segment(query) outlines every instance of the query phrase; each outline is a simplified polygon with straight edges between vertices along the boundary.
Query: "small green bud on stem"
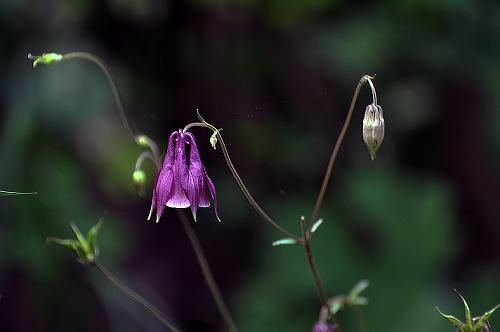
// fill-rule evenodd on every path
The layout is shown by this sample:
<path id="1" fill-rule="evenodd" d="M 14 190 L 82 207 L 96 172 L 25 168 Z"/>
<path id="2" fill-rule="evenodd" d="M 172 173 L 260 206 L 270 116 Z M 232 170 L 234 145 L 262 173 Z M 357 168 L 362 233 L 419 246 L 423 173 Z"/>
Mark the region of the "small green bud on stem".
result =
<path id="1" fill-rule="evenodd" d="M 41 55 L 31 55 L 29 52 L 28 57 L 29 60 L 34 60 L 33 63 L 33 68 L 36 68 L 38 64 L 51 64 L 59 62 L 63 59 L 63 55 L 56 53 L 44 53 Z"/>
<path id="2" fill-rule="evenodd" d="M 143 196 L 144 194 L 146 183 L 146 176 L 145 172 L 141 169 L 135 169 L 133 173 L 132 178 L 132 182 L 134 186 L 138 192 L 140 196 Z"/>

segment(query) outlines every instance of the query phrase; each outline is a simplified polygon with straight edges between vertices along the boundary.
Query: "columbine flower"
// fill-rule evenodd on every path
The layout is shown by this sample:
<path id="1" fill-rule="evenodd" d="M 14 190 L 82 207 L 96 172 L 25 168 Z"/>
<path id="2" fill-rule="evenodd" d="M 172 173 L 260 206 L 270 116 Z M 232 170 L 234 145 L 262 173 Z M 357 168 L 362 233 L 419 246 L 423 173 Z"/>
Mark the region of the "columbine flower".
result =
<path id="1" fill-rule="evenodd" d="M 329 324 L 325 322 L 318 321 L 313 325 L 312 332 L 331 332 L 335 331 L 335 326 L 331 324 Z"/>
<path id="2" fill-rule="evenodd" d="M 158 222 L 164 210 L 165 206 L 175 208 L 186 208 L 190 206 L 195 222 L 197 207 L 210 207 L 209 191 L 214 203 L 214 207 L 216 218 L 220 221 L 217 212 L 215 187 L 208 175 L 201 161 L 194 136 L 189 132 L 184 132 L 180 129 L 171 134 L 169 138 L 166 155 L 162 167 L 157 176 L 153 190 L 152 200 L 150 212 L 148 218 L 149 221 L 153 211 L 156 207 L 156 222 Z M 189 152 L 189 159 L 186 158 L 186 145 L 188 146 Z"/>
<path id="3" fill-rule="evenodd" d="M 366 107 L 365 114 L 363 121 L 363 139 L 369 151 L 371 159 L 374 160 L 378 149 L 381 144 L 384 137 L 384 121 L 382 108 L 374 103 Z"/>

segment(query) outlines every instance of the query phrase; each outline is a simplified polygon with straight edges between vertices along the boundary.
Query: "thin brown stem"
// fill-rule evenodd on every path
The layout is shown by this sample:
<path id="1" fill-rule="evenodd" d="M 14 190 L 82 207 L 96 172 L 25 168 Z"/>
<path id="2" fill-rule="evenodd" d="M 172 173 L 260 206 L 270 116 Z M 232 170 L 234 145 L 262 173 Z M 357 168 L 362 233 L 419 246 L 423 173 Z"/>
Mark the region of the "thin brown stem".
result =
<path id="1" fill-rule="evenodd" d="M 90 53 L 84 52 L 72 52 L 62 55 L 62 60 L 81 59 L 86 60 L 92 62 L 98 66 L 102 71 L 105 75 L 111 87 L 121 121 L 125 129 L 135 142 L 135 137 L 132 129 L 128 122 L 126 114 L 124 108 L 121 95 L 116 81 L 113 76 L 111 70 L 107 64 L 100 58 Z"/>
<path id="2" fill-rule="evenodd" d="M 177 212 L 188 237 L 195 253 L 198 262 L 202 271 L 202 273 L 219 310 L 228 331 L 235 332 L 237 331 L 235 324 L 225 303 L 219 288 L 216 283 L 198 238 L 185 214 L 183 210 L 177 209 Z"/>
<path id="3" fill-rule="evenodd" d="M 319 193 L 317 197 L 315 205 L 312 213 L 309 225 L 309 230 L 316 220 L 325 195 L 328 184 L 331 177 L 334 165 L 345 135 L 349 126 L 350 122 L 357 99 L 361 88 L 364 83 L 368 82 L 372 88 L 372 92 L 374 101 L 376 104 L 376 95 L 371 80 L 373 77 L 366 75 L 361 78 L 356 87 L 345 121 L 334 147 L 327 168 Z"/>
<path id="4" fill-rule="evenodd" d="M 352 308 L 354 313 L 355 319 L 357 323 L 360 332 L 367 332 L 367 330 L 364 318 L 360 308 L 359 307 L 354 305 Z"/>
<path id="5" fill-rule="evenodd" d="M 301 217 L 300 221 L 301 227 L 303 234 L 304 242 L 303 244 L 305 249 L 307 261 L 311 271 L 318 293 L 321 302 L 325 307 L 328 301 L 328 297 L 325 289 L 322 283 L 319 272 L 318 272 L 316 264 L 314 260 L 311 244 L 310 242 L 311 238 L 311 234 L 309 230 L 306 226 L 305 218 Z"/>
<path id="6" fill-rule="evenodd" d="M 215 132 L 217 131 L 216 137 L 220 145 L 226 162 L 230 170 L 240 189 L 249 203 L 259 215 L 265 221 L 275 229 L 280 232 L 286 236 L 294 239 L 300 243 L 303 243 L 304 241 L 301 237 L 297 236 L 275 222 L 261 207 L 255 200 L 245 185 L 243 181 L 236 170 L 229 155 L 227 148 L 219 130 L 215 127 L 205 122 L 197 122 L 188 124 L 184 129 L 184 132 L 193 127 L 202 127 L 207 128 Z"/>
<path id="7" fill-rule="evenodd" d="M 153 316 L 165 326 L 168 330 L 175 332 L 180 332 L 181 330 L 174 326 L 172 322 L 162 314 L 160 310 L 146 300 L 141 296 L 131 289 L 121 281 L 112 273 L 104 266 L 98 261 L 94 261 L 93 266 L 95 266 L 114 286 L 130 298 L 136 301 L 142 306 Z"/>

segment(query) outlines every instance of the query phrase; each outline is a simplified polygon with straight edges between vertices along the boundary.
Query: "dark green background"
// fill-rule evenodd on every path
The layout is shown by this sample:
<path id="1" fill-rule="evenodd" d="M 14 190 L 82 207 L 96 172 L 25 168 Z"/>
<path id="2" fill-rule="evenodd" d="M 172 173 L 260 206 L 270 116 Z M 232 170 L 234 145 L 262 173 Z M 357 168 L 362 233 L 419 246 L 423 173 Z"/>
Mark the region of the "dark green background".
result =
<path id="1" fill-rule="evenodd" d="M 55 1 L 1 0 L 0 5 L 0 190 L 38 191 L 39 195 L 0 199 L 0 331 L 160 331 L 163 327 L 112 287 L 95 271 L 78 263 L 67 249 L 44 243 L 47 235 L 70 237 L 69 221 L 86 230 L 102 216 L 106 220 L 99 238 L 102 261 L 131 286 L 153 302 L 187 331 L 219 331 L 223 326 L 175 212 L 167 209 L 159 225 L 146 222 L 153 169 L 147 166 L 149 181 L 146 198 L 138 198 L 130 180 L 138 150 L 121 127 L 109 87 L 102 73 L 90 63 L 75 61 L 32 69 L 26 53 L 90 51 L 104 58 L 116 74 L 134 128 L 155 138 L 164 152 L 169 133 L 196 119 L 195 108 L 222 131 L 237 168 L 259 202 L 282 225 L 298 233 L 300 214 L 310 215 L 328 158 L 344 119 L 356 83 L 363 74 L 377 74 L 376 85 L 386 122 L 386 137 L 375 162 L 371 162 L 360 135 L 363 108 L 371 102 L 369 89 L 363 88 L 321 212 L 325 221 L 312 241 L 317 263 L 329 294 L 345 293 L 361 278 L 372 282 L 366 293 L 371 303 L 362 309 L 369 332 L 429 332 L 454 331 L 433 309 L 438 304 L 443 311 L 463 317 L 462 307 L 452 288 L 460 289 L 476 316 L 500 301 L 500 93 L 500 3 L 496 1 L 385 1 L 273 0 L 267 1 L 61 0 Z M 202 209 L 195 227 L 240 331 L 309 331 L 321 308 L 301 247 L 272 247 L 270 242 L 283 237 L 260 220 L 241 195 L 220 154 L 209 146 L 209 131 L 195 128 L 200 153 L 218 190 L 220 225 L 210 209 Z M 339 316 L 344 332 L 358 331 L 349 310 Z M 498 314 L 492 321 L 494 330 L 500 329 Z"/>

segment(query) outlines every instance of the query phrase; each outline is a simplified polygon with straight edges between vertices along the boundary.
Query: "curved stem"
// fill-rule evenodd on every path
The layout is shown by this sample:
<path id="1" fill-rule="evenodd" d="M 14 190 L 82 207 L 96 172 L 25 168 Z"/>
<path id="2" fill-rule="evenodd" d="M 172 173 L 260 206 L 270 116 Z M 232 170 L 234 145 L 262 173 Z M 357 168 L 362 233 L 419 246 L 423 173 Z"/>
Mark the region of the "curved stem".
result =
<path id="1" fill-rule="evenodd" d="M 157 160 L 153 157 L 152 153 L 148 151 L 143 151 L 139 156 L 137 160 L 136 161 L 135 169 L 137 170 L 141 168 L 143 163 L 145 159 L 150 159 L 153 163 L 156 169 L 159 169 L 159 165 L 157 164 Z"/>
<path id="2" fill-rule="evenodd" d="M 224 301 L 219 288 L 216 283 L 207 261 L 198 238 L 195 233 L 184 213 L 185 212 L 177 208 L 177 212 L 192 246 L 206 282 L 221 314 L 228 331 L 235 332 L 237 331 L 235 324 Z"/>
<path id="3" fill-rule="evenodd" d="M 310 221 L 309 228 L 310 229 L 316 220 L 318 216 L 319 210 L 322 204 L 327 187 L 332 174 L 333 167 L 334 165 L 345 135 L 349 126 L 353 111 L 362 85 L 368 81 L 372 89 L 372 93 L 373 101 L 376 105 L 377 100 L 375 90 L 372 81 L 373 77 L 366 75 L 361 78 L 356 87 L 345 121 L 334 147 L 327 168 L 319 193 L 317 197 L 315 205 L 312 213 Z"/>
<path id="4" fill-rule="evenodd" d="M 328 297 L 325 289 L 323 285 L 313 257 L 312 248 L 310 243 L 311 237 L 311 232 L 307 229 L 304 216 L 300 218 L 300 223 L 303 234 L 304 242 L 304 246 L 306 254 L 307 261 L 314 279 L 316 287 L 317 288 L 321 303 L 326 307 L 328 302 Z"/>
<path id="5" fill-rule="evenodd" d="M 219 130 L 215 127 L 207 123 L 198 122 L 189 124 L 182 130 L 185 131 L 193 127 L 204 127 L 216 132 L 216 136 L 219 142 L 226 162 L 230 170 L 240 189 L 249 203 L 254 209 L 262 218 L 265 221 L 278 231 L 286 236 L 294 239 L 300 243 L 304 243 L 304 240 L 300 237 L 292 233 L 275 222 L 260 206 L 255 200 L 249 191 L 246 187 L 234 166 L 229 155 L 227 148 Z"/>
<path id="6" fill-rule="evenodd" d="M 92 62 L 98 66 L 102 71 L 105 75 L 111 87 L 121 121 L 125 129 L 134 141 L 135 141 L 133 130 L 131 128 L 127 119 L 123 104 L 122 99 L 116 80 L 113 78 L 111 70 L 107 64 L 100 58 L 90 53 L 84 52 L 70 52 L 72 53 L 63 54 L 61 61 L 75 59 L 81 59 L 86 60 Z"/>
<path id="7" fill-rule="evenodd" d="M 181 330 L 175 327 L 171 321 L 164 316 L 161 311 L 138 294 L 132 290 L 120 280 L 98 261 L 94 261 L 93 267 L 94 265 L 114 286 L 130 298 L 134 300 L 144 307 L 147 311 L 171 331 L 176 332 L 180 332 Z"/>

